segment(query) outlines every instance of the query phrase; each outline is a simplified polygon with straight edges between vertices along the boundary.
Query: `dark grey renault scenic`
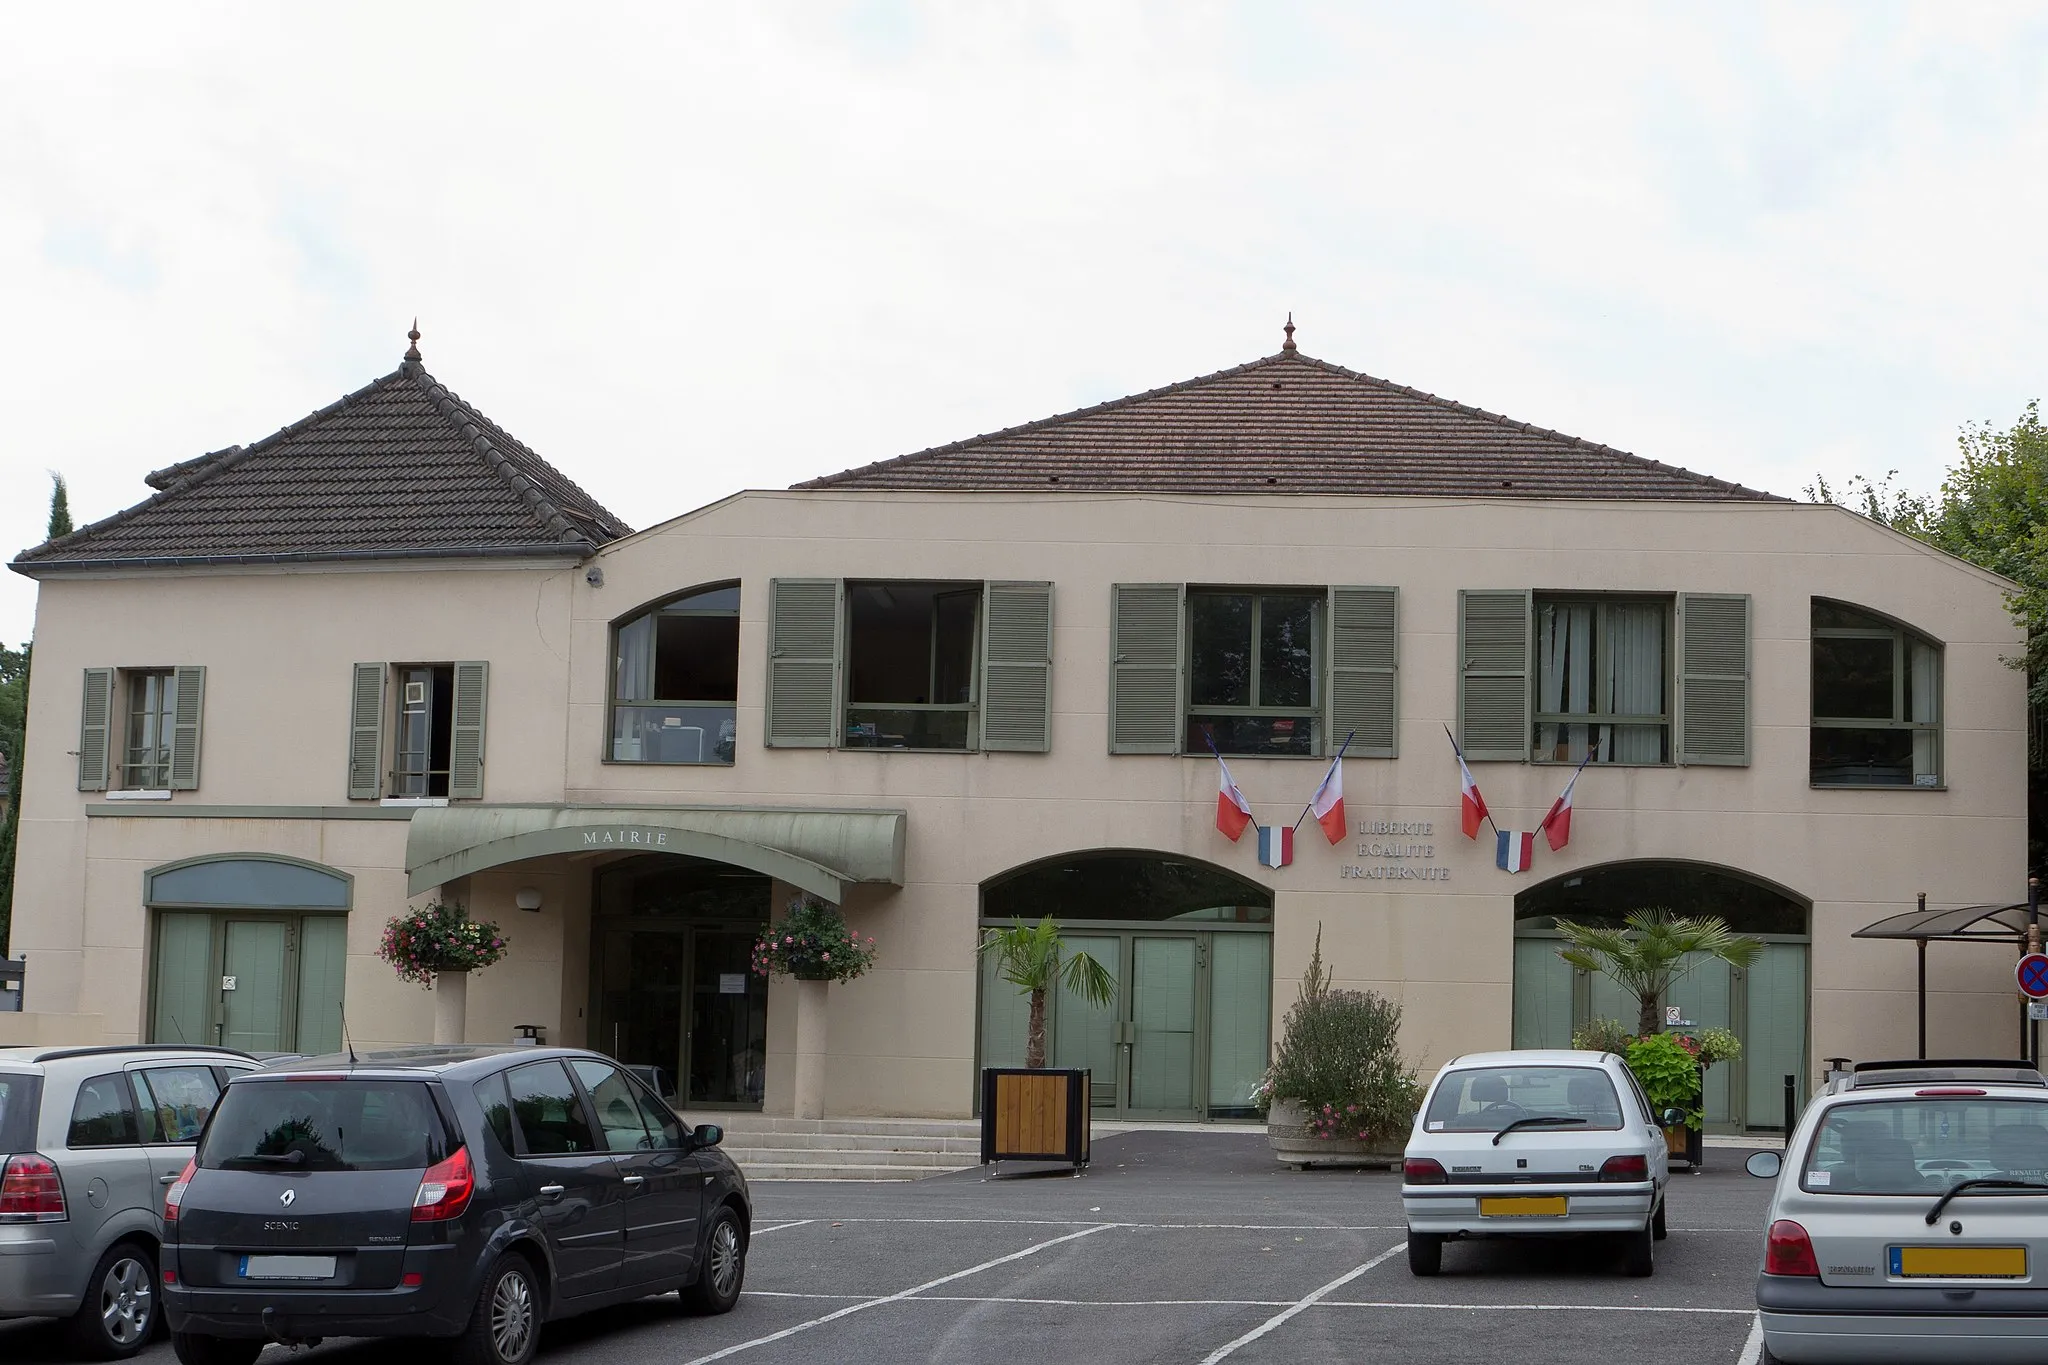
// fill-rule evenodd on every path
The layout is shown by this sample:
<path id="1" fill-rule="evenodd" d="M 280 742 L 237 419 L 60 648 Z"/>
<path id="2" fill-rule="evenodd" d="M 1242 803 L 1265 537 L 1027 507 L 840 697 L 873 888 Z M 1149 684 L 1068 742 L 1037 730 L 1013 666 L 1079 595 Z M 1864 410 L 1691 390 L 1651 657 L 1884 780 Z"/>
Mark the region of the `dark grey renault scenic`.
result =
<path id="1" fill-rule="evenodd" d="M 696 1312 L 725 1313 L 740 1297 L 751 1215 L 748 1187 L 710 1124 L 689 1129 L 638 1079 L 599 1054 L 571 1049 L 423 1047 L 282 1062 L 232 1080 L 213 1112 L 193 1160 L 167 1192 L 161 1265 L 164 1299 L 176 1353 L 184 1365 L 248 1365 L 267 1342 L 303 1343 L 329 1336 L 451 1337 L 458 1365 L 525 1365 L 535 1351 L 541 1322 L 675 1289 Z"/>

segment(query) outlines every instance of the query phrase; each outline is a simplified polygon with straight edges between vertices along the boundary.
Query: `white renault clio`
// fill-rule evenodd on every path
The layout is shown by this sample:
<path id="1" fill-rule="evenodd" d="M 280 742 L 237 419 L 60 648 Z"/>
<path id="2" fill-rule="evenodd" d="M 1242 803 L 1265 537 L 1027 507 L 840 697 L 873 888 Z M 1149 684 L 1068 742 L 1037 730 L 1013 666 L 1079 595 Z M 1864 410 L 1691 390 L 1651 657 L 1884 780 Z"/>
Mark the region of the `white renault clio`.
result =
<path id="1" fill-rule="evenodd" d="M 1668 1153 L 1661 1125 L 1621 1057 L 1596 1051 L 1524 1050 L 1462 1056 L 1445 1065 L 1432 1082 L 1405 1151 L 1403 1194 L 1410 1268 L 1417 1276 L 1438 1274 L 1444 1241 L 1454 1237 L 1596 1233 L 1614 1236 L 1622 1245 L 1627 1273 L 1643 1277 L 1654 1273 L 1654 1241 L 1664 1238 Z"/>
<path id="2" fill-rule="evenodd" d="M 2048 1084 L 2025 1062 L 1866 1062 L 1828 1085 L 1800 1120 L 1784 1154 L 1760 1151 L 1747 1160 L 1751 1174 L 1775 1178 L 1758 1292 L 1765 1361 L 1810 1362 L 1934 1361 L 2007 1362 L 2048 1360 Z"/>

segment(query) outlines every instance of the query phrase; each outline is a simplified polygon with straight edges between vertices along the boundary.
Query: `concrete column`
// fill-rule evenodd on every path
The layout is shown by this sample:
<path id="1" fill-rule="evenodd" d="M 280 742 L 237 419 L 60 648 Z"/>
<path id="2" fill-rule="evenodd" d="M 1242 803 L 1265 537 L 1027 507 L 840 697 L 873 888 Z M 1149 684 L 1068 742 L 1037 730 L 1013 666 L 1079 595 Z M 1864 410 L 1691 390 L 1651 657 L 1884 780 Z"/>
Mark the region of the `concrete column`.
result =
<path id="1" fill-rule="evenodd" d="M 436 973 L 434 985 L 434 1043 L 439 1044 L 459 1044 L 466 1041 L 465 1032 L 468 973 L 464 971 L 442 971 Z"/>
<path id="2" fill-rule="evenodd" d="M 826 1071 L 828 998 L 829 981 L 795 979 L 797 1012 L 794 1078 L 794 1116 L 800 1118 L 824 1118 Z"/>

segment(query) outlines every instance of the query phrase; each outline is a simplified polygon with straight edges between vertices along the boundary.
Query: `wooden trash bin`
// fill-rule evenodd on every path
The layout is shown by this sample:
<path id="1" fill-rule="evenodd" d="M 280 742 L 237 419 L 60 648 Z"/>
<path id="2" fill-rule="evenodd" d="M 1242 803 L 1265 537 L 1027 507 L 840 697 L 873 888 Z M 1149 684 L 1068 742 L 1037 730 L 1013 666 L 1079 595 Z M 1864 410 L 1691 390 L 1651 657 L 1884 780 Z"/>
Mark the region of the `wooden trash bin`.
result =
<path id="1" fill-rule="evenodd" d="M 1011 1159 L 1071 1163 L 1077 1172 L 1089 1163 L 1091 1127 L 1091 1072 L 1086 1069 L 1051 1069 L 985 1068 L 982 1073 L 981 1158 L 984 1165 Z"/>

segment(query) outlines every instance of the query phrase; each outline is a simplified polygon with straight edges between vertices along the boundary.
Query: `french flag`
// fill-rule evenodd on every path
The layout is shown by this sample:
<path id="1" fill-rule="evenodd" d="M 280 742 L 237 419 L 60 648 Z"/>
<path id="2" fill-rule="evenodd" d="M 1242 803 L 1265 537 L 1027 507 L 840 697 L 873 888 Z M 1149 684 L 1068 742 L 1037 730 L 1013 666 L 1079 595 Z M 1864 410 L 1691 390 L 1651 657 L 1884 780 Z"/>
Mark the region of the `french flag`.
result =
<path id="1" fill-rule="evenodd" d="M 1527 870 L 1531 864 L 1533 854 L 1534 836 L 1533 832 L 1497 830 L 1497 844 L 1496 863 L 1499 868 L 1510 873 L 1519 873 Z"/>
<path id="2" fill-rule="evenodd" d="M 1258 857 L 1261 864 L 1268 867 L 1277 868 L 1288 866 L 1292 862 L 1294 829 L 1284 826 L 1260 826 L 1258 832 Z"/>
<path id="3" fill-rule="evenodd" d="M 1343 841 L 1347 831 L 1343 802 L 1342 775 L 1341 767 L 1342 755 L 1340 751 L 1312 798 L 1309 808 L 1331 844 L 1337 844 Z"/>
<path id="4" fill-rule="evenodd" d="M 1538 826 L 1544 834 L 1553 853 L 1566 847 L 1570 836 L 1570 827 L 1573 803 L 1573 791 L 1578 776 L 1592 756 L 1591 748 L 1572 776 L 1562 794 Z"/>
<path id="5" fill-rule="evenodd" d="M 1447 737 L 1451 739 L 1457 759 L 1461 780 L 1461 800 L 1462 830 L 1466 837 L 1476 840 L 1482 820 L 1490 819 L 1490 813 L 1462 755 L 1462 751 L 1446 726 Z"/>
<path id="6" fill-rule="evenodd" d="M 1246 827 L 1254 823 L 1251 809 L 1245 797 L 1234 781 L 1219 753 L 1219 793 L 1217 811 L 1217 827 L 1224 836 L 1234 842 L 1240 838 Z"/>

